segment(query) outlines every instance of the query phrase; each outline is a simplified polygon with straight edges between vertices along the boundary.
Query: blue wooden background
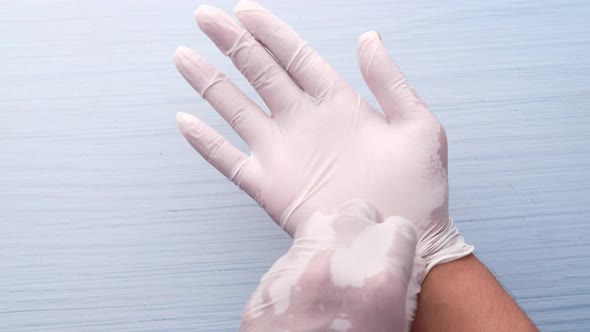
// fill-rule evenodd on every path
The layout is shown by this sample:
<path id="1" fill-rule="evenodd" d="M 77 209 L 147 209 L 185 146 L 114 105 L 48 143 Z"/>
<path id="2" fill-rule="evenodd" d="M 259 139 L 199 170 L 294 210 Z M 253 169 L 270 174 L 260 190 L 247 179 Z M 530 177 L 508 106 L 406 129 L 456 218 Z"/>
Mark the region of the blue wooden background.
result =
<path id="1" fill-rule="evenodd" d="M 241 309 L 263 272 L 289 246 L 289 240 L 252 201 L 198 157 L 177 131 L 174 116 L 178 110 L 200 115 L 239 145 L 244 146 L 215 112 L 188 87 L 176 71 L 170 57 L 178 44 L 196 49 L 237 81 L 249 94 L 259 100 L 238 73 L 196 27 L 191 15 L 198 1 L 0 0 L 0 331 L 232 331 L 238 328 Z M 356 65 L 356 37 L 366 30 L 377 29 L 413 84 L 447 128 L 450 145 L 451 212 L 464 236 L 543 331 L 589 331 L 590 323 L 590 2 L 582 0 L 562 1 L 465 1 L 461 0 L 385 1 L 301 1 L 266 1 L 262 3 L 290 23 L 338 69 L 362 94 L 372 99 Z M 209 2 L 231 12 L 234 2 Z"/>

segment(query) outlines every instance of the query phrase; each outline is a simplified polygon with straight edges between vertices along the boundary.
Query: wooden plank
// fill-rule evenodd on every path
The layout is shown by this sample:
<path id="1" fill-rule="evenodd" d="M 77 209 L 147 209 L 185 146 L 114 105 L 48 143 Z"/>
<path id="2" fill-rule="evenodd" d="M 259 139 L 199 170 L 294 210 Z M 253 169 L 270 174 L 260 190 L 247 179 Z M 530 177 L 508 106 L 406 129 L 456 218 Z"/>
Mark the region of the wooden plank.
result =
<path id="1" fill-rule="evenodd" d="M 195 48 L 237 81 L 254 99 L 259 100 L 229 63 L 197 29 L 191 14 L 198 4 L 194 1 L 82 1 L 3 0 L 0 30 L 0 331 L 232 331 L 238 328 L 241 309 L 262 273 L 289 246 L 289 240 L 252 201 L 199 158 L 177 132 L 173 115 L 179 111 L 196 113 L 243 147 L 227 125 L 185 84 L 172 65 L 171 55 L 178 44 Z M 446 126 L 450 140 L 451 198 L 452 213 L 465 237 L 477 247 L 477 253 L 494 271 L 543 331 L 586 331 L 590 325 L 589 201 L 590 197 L 590 66 L 589 1 L 419 1 L 330 1 L 262 2 L 293 25 L 316 48 L 366 97 L 373 100 L 357 69 L 355 42 L 358 35 L 371 28 L 380 31 L 387 46 L 418 90 Z M 218 1 L 217 5 L 230 12 L 234 2 Z"/>

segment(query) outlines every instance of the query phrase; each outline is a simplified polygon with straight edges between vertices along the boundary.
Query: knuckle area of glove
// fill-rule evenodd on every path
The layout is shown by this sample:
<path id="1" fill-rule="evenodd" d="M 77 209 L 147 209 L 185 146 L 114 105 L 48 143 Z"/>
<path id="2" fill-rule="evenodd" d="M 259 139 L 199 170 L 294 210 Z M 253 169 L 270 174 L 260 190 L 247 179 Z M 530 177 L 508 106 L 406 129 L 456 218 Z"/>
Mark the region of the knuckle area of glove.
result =
<path id="1" fill-rule="evenodd" d="M 258 91 L 262 91 L 276 82 L 276 79 L 282 70 L 282 68 L 273 63 L 268 62 L 263 65 L 259 66 L 248 66 L 244 68 L 243 72 L 248 78 L 250 84 Z M 258 60 L 252 60 L 255 61 L 260 61 Z"/>
<path id="2" fill-rule="evenodd" d="M 389 261 L 386 256 L 381 258 L 377 257 L 373 254 L 371 259 L 375 265 L 365 268 L 364 264 L 352 264 L 358 259 L 366 259 L 369 257 L 354 257 L 354 255 L 347 255 L 349 261 L 346 265 L 350 268 L 343 268 L 336 266 L 340 263 L 335 261 L 335 254 L 339 249 L 327 249 L 314 254 L 307 266 L 298 284 L 303 290 L 309 285 L 321 285 L 325 288 L 332 288 L 340 292 L 353 291 L 362 291 L 363 293 L 375 295 L 384 290 L 392 292 L 397 285 L 395 271 L 388 266 Z M 350 282 L 341 282 L 343 281 L 352 281 Z M 361 282 L 354 282 L 356 280 Z"/>
<path id="3" fill-rule="evenodd" d="M 235 131 L 239 132 L 241 127 L 247 126 L 249 117 L 248 118 L 249 110 L 247 105 L 243 104 L 235 104 L 226 108 L 228 109 L 226 117 L 227 122 Z M 220 105 L 214 105 L 214 108 L 219 109 L 223 108 L 223 101 L 220 97 Z"/>
<path id="4" fill-rule="evenodd" d="M 209 142 L 209 143 L 205 149 L 206 153 L 205 158 L 210 163 L 215 161 L 218 159 L 219 155 L 224 149 L 227 143 L 227 142 L 224 138 L 220 137 L 219 137 Z"/>
<path id="5" fill-rule="evenodd" d="M 285 65 L 285 69 L 290 73 L 300 72 L 306 69 L 306 65 L 307 66 L 315 62 L 315 58 L 319 55 L 304 41 L 303 40 L 301 44 L 298 48 L 293 48 L 290 50 L 291 54 L 287 58 L 290 60 Z"/>
<path id="6" fill-rule="evenodd" d="M 214 90 L 220 90 L 216 87 L 219 87 L 221 90 L 223 86 L 222 82 L 227 84 L 230 81 L 228 77 L 224 74 L 220 72 L 216 72 L 215 74 L 199 83 L 197 87 L 194 86 L 196 91 L 205 99 L 212 100 L 210 96 Z"/>
<path id="7" fill-rule="evenodd" d="M 363 285 L 359 287 L 351 286 L 338 286 L 333 282 L 334 276 L 330 270 L 325 268 L 327 266 L 325 262 L 330 259 L 328 254 L 323 254 L 315 257 L 302 277 L 299 282 L 296 289 L 301 289 L 292 300 L 296 304 L 301 299 L 309 303 L 313 303 L 319 307 L 320 305 L 324 307 L 341 310 L 344 308 L 354 311 L 364 310 L 365 306 L 363 303 L 386 305 L 401 297 L 405 298 L 405 287 L 401 283 L 401 279 L 396 277 L 384 268 L 382 271 L 372 276 L 365 278 Z M 347 273 L 351 274 L 358 273 L 363 274 L 363 271 L 357 271 L 350 269 Z"/>
<path id="8" fill-rule="evenodd" d="M 235 41 L 234 45 L 225 52 L 224 52 L 234 63 L 242 73 L 246 74 L 248 69 L 255 63 L 267 63 L 268 58 L 264 56 L 267 52 L 254 38 L 251 34 L 247 33 L 242 35 Z"/>

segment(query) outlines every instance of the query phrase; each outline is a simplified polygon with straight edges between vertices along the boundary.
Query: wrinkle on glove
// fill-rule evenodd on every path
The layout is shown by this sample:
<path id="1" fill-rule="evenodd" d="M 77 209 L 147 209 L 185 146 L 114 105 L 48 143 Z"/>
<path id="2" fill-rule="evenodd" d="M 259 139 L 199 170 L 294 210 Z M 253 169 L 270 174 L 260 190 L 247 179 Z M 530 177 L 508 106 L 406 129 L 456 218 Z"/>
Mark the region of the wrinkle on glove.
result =
<path id="1" fill-rule="evenodd" d="M 421 273 L 419 282 L 434 265 L 467 256 L 474 248 L 466 244 L 453 224 L 448 211 L 447 139 L 444 127 L 418 96 L 388 52 L 376 32 L 366 32 L 358 40 L 358 61 L 363 78 L 381 106 L 381 112 L 367 102 L 302 38 L 287 24 L 254 1 L 242 1 L 234 8 L 238 22 L 218 8 L 202 5 L 195 13 L 197 23 L 201 29 L 231 61 L 256 90 L 270 111 L 269 115 L 247 96 L 228 78 L 196 53 L 186 48 L 179 48 L 174 57 L 177 68 L 190 85 L 208 101 L 244 140 L 250 149 L 249 155 L 239 150 L 206 123 L 191 115 L 181 114 L 177 117 L 180 130 L 189 142 L 206 160 L 251 197 L 291 236 L 317 211 L 337 208 L 354 199 L 366 200 L 374 207 L 379 221 L 395 215 L 413 222 L 418 238 L 418 254 L 426 268 Z"/>
<path id="2" fill-rule="evenodd" d="M 298 331 L 313 332 L 336 331 L 359 332 L 369 331 L 376 332 L 408 331 L 416 308 L 416 290 L 419 286 L 416 277 L 415 254 L 417 239 L 413 223 L 401 217 L 390 217 L 379 224 L 377 211 L 364 201 L 351 201 L 338 209 L 316 213 L 307 221 L 303 222 L 294 235 L 294 241 L 288 252 L 279 259 L 262 278 L 258 287 L 246 305 L 243 315 L 241 331 Z"/>

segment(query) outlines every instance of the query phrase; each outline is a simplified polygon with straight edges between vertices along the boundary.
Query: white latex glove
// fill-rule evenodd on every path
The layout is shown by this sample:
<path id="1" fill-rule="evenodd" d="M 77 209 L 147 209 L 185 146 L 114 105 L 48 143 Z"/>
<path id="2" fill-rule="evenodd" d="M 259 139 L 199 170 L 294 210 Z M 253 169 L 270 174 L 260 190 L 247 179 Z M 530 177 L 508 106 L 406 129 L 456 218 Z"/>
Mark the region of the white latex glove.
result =
<path id="1" fill-rule="evenodd" d="M 241 332 L 282 331 L 319 332 L 332 331 L 363 332 L 399 332 L 409 330 L 416 299 L 408 298 L 408 287 L 411 281 L 417 239 L 413 223 L 400 217 L 390 217 L 378 224 L 375 209 L 362 202 L 351 202 L 337 210 L 314 214 L 309 220 L 302 221 L 294 235 L 294 242 L 288 252 L 277 261 L 263 277 L 258 287 L 247 304 L 243 314 Z"/>
<path id="2" fill-rule="evenodd" d="M 279 225 L 292 236 L 301 222 L 319 210 L 337 207 L 353 199 L 366 200 L 375 206 L 381 220 L 390 216 L 400 216 L 414 222 L 419 240 L 416 254 L 427 268 L 416 273 L 420 283 L 429 268 L 436 264 L 465 256 L 473 250 L 458 233 L 448 215 L 447 142 L 444 128 L 415 93 L 398 67 L 388 55 L 377 33 L 369 32 L 362 35 L 358 42 L 358 60 L 363 77 L 383 109 L 382 115 L 366 101 L 288 25 L 254 2 L 242 0 L 235 9 L 240 24 L 219 9 L 202 5 L 195 13 L 198 26 L 234 63 L 260 95 L 272 113 L 267 114 L 221 73 L 197 54 L 184 47 L 179 48 L 174 57 L 177 67 L 186 80 L 209 102 L 246 142 L 251 150 L 250 156 L 239 150 L 205 123 L 191 115 L 179 113 L 177 117 L 180 129 L 188 141 L 204 158 L 255 200 Z"/>

